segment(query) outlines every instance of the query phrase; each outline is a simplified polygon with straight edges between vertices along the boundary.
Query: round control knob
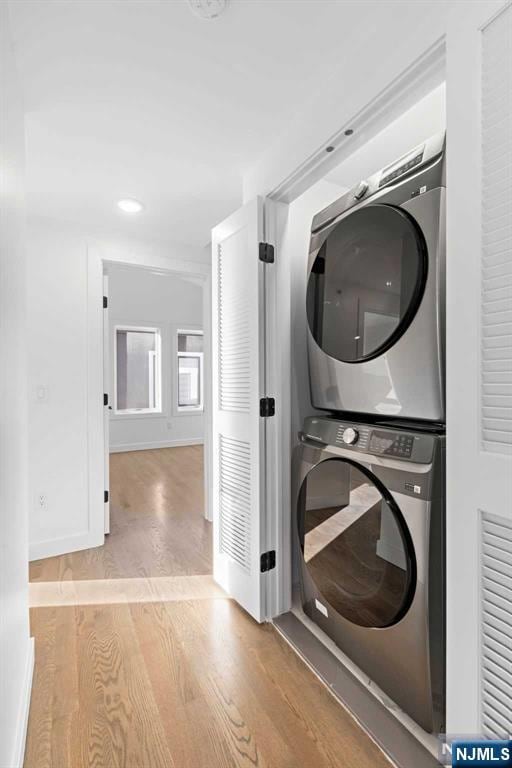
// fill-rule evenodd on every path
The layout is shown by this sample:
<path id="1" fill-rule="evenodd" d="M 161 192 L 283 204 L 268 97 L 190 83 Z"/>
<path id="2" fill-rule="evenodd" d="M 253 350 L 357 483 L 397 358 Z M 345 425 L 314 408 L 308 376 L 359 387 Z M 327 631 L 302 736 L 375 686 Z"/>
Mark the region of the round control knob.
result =
<path id="1" fill-rule="evenodd" d="M 356 443 L 358 439 L 359 435 L 358 431 L 350 427 L 344 430 L 342 437 L 344 443 L 348 445 L 352 445 Z"/>
<path id="2" fill-rule="evenodd" d="M 367 182 L 365 181 L 361 181 L 354 194 L 354 199 L 358 200 L 362 199 L 368 190 L 369 186 Z"/>

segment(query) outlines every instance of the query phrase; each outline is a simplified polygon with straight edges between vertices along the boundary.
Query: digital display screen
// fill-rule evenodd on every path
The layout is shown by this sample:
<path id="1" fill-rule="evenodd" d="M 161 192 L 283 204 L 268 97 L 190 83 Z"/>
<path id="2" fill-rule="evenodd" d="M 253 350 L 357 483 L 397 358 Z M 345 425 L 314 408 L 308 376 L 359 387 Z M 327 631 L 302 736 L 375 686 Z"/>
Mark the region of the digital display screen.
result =
<path id="1" fill-rule="evenodd" d="M 379 187 L 393 180 L 421 162 L 423 155 L 424 145 L 416 148 L 406 155 L 401 158 L 391 165 L 384 169 L 383 169 L 379 183 Z"/>
<path id="2" fill-rule="evenodd" d="M 414 440 L 412 435 L 396 433 L 373 431 L 370 436 L 369 447 L 370 451 L 377 454 L 382 454 L 405 458 L 410 458 L 412 451 Z"/>

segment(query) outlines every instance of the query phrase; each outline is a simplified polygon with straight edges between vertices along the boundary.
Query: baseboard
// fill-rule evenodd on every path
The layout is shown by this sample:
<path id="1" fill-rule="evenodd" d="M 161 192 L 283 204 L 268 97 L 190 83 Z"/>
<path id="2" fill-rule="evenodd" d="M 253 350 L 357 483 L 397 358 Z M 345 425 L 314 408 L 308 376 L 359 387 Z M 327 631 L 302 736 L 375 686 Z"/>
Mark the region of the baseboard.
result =
<path id="1" fill-rule="evenodd" d="M 23 768 L 30 706 L 35 656 L 34 638 L 29 638 L 29 645 L 28 650 L 20 704 L 19 713 L 17 720 L 17 729 L 16 733 L 12 768 Z"/>
<path id="2" fill-rule="evenodd" d="M 197 437 L 199 438 L 150 442 L 123 444 L 119 444 L 110 446 L 110 453 L 129 452 L 135 451 L 150 450 L 161 448 L 179 447 L 195 445 L 201 445 L 205 442 L 203 438 Z"/>
<path id="3" fill-rule="evenodd" d="M 29 561 L 37 560 L 83 550 L 104 545 L 104 537 L 103 532 L 99 535 L 94 535 L 89 532 L 85 532 L 78 535 L 59 538 L 38 542 L 31 542 L 29 545 Z"/>

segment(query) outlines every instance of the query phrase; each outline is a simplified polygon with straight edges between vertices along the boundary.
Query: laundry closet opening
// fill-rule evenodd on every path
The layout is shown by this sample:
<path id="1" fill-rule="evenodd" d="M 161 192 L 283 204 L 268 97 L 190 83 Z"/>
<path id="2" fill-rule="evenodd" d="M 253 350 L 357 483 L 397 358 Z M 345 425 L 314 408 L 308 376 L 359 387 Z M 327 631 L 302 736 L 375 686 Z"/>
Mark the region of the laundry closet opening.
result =
<path id="1" fill-rule="evenodd" d="M 400 727 L 403 739 L 428 760 L 437 752 L 437 737 L 445 722 L 445 623 L 444 484 L 445 428 L 444 393 L 444 158 L 447 153 L 445 83 L 441 80 L 289 204 L 280 257 L 289 263 L 290 313 L 290 390 L 291 498 L 290 507 L 291 611 L 274 621 L 342 701 L 393 754 L 396 744 L 388 734 L 388 724 Z M 379 724 L 367 714 L 377 706 Z"/>
<path id="2" fill-rule="evenodd" d="M 212 586 L 212 525 L 206 515 L 204 442 L 207 404 L 207 367 L 205 315 L 205 283 L 204 276 L 103 261 L 103 444 L 97 443 L 104 466 L 104 545 L 31 563 L 32 582 L 58 581 L 67 582 L 74 602 L 114 602 L 120 598 L 136 601 L 182 598 Z"/>

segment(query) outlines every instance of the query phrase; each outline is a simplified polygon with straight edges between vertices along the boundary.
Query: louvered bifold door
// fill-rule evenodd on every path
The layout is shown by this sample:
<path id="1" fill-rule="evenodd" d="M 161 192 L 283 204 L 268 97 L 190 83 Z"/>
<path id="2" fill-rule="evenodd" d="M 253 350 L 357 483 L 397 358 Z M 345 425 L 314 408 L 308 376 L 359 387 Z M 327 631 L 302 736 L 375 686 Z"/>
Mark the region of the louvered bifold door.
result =
<path id="1" fill-rule="evenodd" d="M 512 732 L 512 5 L 507 4 L 484 25 L 481 32 L 481 218 L 482 234 L 481 267 L 480 446 L 479 508 L 482 516 L 481 563 L 481 674 L 480 713 L 482 730 L 488 738 L 512 738 Z"/>
<path id="2" fill-rule="evenodd" d="M 482 729 L 485 736 L 491 739 L 507 739 L 512 737 L 512 522 L 500 517 L 483 513 L 482 518 L 481 608 L 482 628 L 481 647 L 482 651 L 481 666 L 481 709 Z"/>
<path id="3" fill-rule="evenodd" d="M 447 636 L 446 649 L 447 734 L 496 733 L 505 725 L 500 708 L 509 706 L 512 678 L 507 678 L 512 625 L 506 608 L 510 603 L 509 529 L 512 524 L 512 7 L 507 0 L 473 0 L 449 17 L 447 36 L 447 141 L 446 380 L 447 421 L 446 426 L 446 570 Z"/>
<path id="4" fill-rule="evenodd" d="M 265 619 L 260 564 L 265 521 L 265 419 L 260 416 L 260 400 L 265 394 L 265 265 L 259 258 L 259 244 L 263 239 L 263 200 L 257 199 L 242 208 L 213 230 L 212 237 L 212 323 L 213 480 L 214 579 L 258 621 Z"/>

